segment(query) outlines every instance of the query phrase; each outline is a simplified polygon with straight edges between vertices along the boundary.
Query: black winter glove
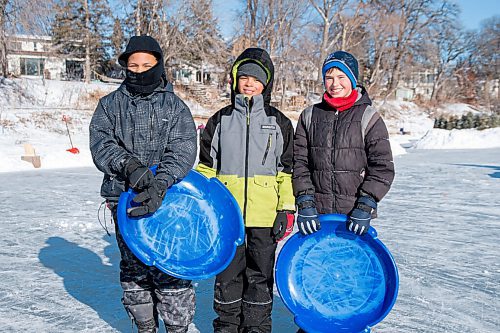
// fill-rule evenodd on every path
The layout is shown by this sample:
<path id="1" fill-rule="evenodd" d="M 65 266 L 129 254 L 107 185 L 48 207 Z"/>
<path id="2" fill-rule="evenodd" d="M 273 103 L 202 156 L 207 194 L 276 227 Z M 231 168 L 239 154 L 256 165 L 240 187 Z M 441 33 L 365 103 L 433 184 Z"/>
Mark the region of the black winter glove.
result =
<path id="1" fill-rule="evenodd" d="M 297 197 L 296 202 L 298 209 L 298 213 L 297 222 L 300 232 L 304 235 L 308 235 L 313 233 L 321 229 L 321 226 L 319 221 L 318 214 L 314 201 L 314 195 L 301 195 Z"/>
<path id="2" fill-rule="evenodd" d="M 151 185 L 135 196 L 132 202 L 139 206 L 128 208 L 127 213 L 132 217 L 137 217 L 145 215 L 154 213 L 162 205 L 162 201 L 166 191 L 162 185 L 157 181 L 153 180 Z"/>
<path id="3" fill-rule="evenodd" d="M 364 235 L 368 230 L 370 226 L 370 222 L 372 217 L 372 212 L 377 209 L 377 204 L 374 198 L 368 195 L 364 195 L 359 198 L 357 202 L 356 206 L 351 213 L 346 223 L 347 229 L 354 233 L 358 235 Z"/>
<path id="4" fill-rule="evenodd" d="M 293 231 L 294 221 L 295 218 L 293 212 L 289 211 L 278 211 L 275 218 L 273 226 L 273 234 L 276 242 L 280 241 L 289 235 Z"/>
<path id="5" fill-rule="evenodd" d="M 125 166 L 124 174 L 128 182 L 130 187 L 136 191 L 140 191 L 150 186 L 154 180 L 154 176 L 151 170 L 147 167 L 142 164 L 137 158 L 134 157 L 129 160 Z"/>

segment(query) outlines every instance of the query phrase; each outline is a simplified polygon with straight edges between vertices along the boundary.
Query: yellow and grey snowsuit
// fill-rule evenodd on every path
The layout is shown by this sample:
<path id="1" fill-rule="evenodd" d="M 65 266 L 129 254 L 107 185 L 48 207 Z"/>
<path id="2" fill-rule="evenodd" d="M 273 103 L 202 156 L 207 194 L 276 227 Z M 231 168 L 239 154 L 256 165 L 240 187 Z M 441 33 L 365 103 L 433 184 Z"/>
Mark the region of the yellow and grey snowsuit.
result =
<path id="1" fill-rule="evenodd" d="M 200 148 L 200 162 L 197 169 L 208 177 L 216 177 L 223 182 L 237 200 L 243 214 L 246 228 L 246 244 L 238 248 L 235 258 L 229 267 L 217 277 L 215 290 L 214 307 L 219 316 L 214 322 L 214 331 L 235 332 L 251 328 L 256 332 L 271 332 L 270 316 L 272 305 L 273 272 L 276 244 L 272 234 L 272 228 L 277 211 L 286 210 L 295 211 L 291 179 L 293 156 L 293 128 L 289 119 L 278 110 L 270 105 L 274 69 L 270 57 L 264 50 L 253 48 L 243 52 L 232 67 L 232 104 L 220 110 L 209 119 L 203 133 Z M 249 61 L 254 62 L 263 67 L 268 75 L 268 81 L 262 94 L 249 99 L 236 91 L 237 71 L 239 66 Z"/>

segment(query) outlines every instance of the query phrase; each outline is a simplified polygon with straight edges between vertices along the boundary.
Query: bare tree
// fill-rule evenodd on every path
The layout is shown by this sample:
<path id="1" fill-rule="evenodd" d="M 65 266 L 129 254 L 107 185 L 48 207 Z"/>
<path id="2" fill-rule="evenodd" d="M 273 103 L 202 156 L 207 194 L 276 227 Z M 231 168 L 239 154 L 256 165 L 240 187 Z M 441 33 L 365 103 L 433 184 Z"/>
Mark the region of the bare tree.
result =
<path id="1" fill-rule="evenodd" d="M 430 100 L 435 102 L 438 101 L 438 96 L 443 85 L 453 78 L 452 73 L 454 68 L 454 63 L 460 56 L 464 56 L 470 48 L 471 42 L 467 35 L 464 31 L 453 25 L 453 22 L 446 22 L 446 23 L 437 27 L 438 30 L 433 32 L 430 36 L 433 42 L 429 46 L 428 50 L 433 53 L 429 55 L 429 59 L 433 62 L 433 67 L 435 75 Z"/>
<path id="2" fill-rule="evenodd" d="M 390 75 L 389 75 L 387 95 L 392 94 L 398 86 L 401 72 L 401 66 L 403 66 L 414 45 L 421 41 L 422 32 L 430 25 L 440 21 L 456 11 L 456 5 L 447 0 L 442 0 L 439 2 L 432 0 L 392 0 L 386 2 L 389 7 L 389 12 L 395 14 L 398 19 L 395 33 L 391 42 L 393 46 L 392 51 L 393 57 L 391 57 Z"/>
<path id="3" fill-rule="evenodd" d="M 7 56 L 6 26 L 7 16 L 7 8 L 8 0 L 0 0 L 0 76 L 6 76 L 8 71 Z"/>
<path id="4" fill-rule="evenodd" d="M 473 43 L 474 51 L 471 57 L 471 64 L 474 71 L 481 80 L 482 92 L 482 99 L 488 108 L 500 112 L 499 102 L 499 89 L 496 90 L 496 96 L 492 96 L 491 91 L 491 84 L 496 82 L 497 86 L 500 75 L 500 58 L 499 54 L 500 46 L 500 16 L 495 16 L 482 23 L 480 30 L 475 37 L 475 43 Z"/>

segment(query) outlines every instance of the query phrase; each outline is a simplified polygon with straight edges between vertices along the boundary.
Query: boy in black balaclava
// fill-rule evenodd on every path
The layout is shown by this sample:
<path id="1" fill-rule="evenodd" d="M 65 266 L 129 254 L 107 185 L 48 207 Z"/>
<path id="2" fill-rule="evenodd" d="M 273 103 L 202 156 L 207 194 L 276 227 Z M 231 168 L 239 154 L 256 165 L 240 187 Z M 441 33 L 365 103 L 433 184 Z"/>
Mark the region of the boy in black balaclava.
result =
<path id="1" fill-rule="evenodd" d="M 138 193 L 134 200 L 138 206 L 128 210 L 129 215 L 135 217 L 153 213 L 161 206 L 162 200 L 168 188 L 185 176 L 193 165 L 196 157 L 196 130 L 189 108 L 173 93 L 171 84 L 167 83 L 163 63 L 163 53 L 156 40 L 148 36 L 136 36 L 131 38 L 124 53 L 119 56 L 119 63 L 126 68 L 126 79 L 118 89 L 100 100 L 90 124 L 90 148 L 93 160 L 97 168 L 105 174 L 100 193 L 106 200 L 116 222 L 116 208 L 119 197 L 122 192 L 132 188 Z M 121 255 L 120 270 L 120 282 L 124 291 L 122 301 L 128 313 L 137 326 L 140 333 L 156 332 L 158 327 L 158 314 L 162 318 L 169 333 L 185 333 L 194 316 L 195 306 L 195 294 L 190 281 L 176 278 L 168 275 L 154 267 L 146 266 L 132 253 L 123 240 L 117 223 L 115 223 L 116 236 Z M 155 175 L 148 168 L 154 165 L 158 166 Z"/>

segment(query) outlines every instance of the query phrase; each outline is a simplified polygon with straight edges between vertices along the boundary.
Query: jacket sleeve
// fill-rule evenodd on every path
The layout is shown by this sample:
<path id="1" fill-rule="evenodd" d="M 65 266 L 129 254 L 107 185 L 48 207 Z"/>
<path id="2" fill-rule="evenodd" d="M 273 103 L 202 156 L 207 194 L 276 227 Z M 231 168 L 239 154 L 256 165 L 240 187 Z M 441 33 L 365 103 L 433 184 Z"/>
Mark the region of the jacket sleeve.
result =
<path id="1" fill-rule="evenodd" d="M 208 178 L 216 177 L 217 172 L 217 168 L 218 144 L 215 139 L 217 126 L 219 122 L 220 116 L 220 111 L 209 118 L 201 136 L 200 145 L 199 163 L 196 170 L 203 174 Z"/>
<path id="2" fill-rule="evenodd" d="M 280 164 L 278 167 L 278 172 L 276 178 L 278 186 L 278 202 L 277 211 L 286 210 L 291 211 L 295 211 L 295 199 L 293 195 L 292 180 L 293 158 L 293 127 L 290 120 L 283 115 L 282 114 L 279 124 L 283 138 L 283 146 L 280 158 Z"/>
<path id="3" fill-rule="evenodd" d="M 365 137 L 365 149 L 367 156 L 367 165 L 365 177 L 360 189 L 362 191 L 374 197 L 376 201 L 380 201 L 385 196 L 389 190 L 393 181 L 395 174 L 393 159 L 390 145 L 388 132 L 385 124 L 382 118 L 380 116 L 371 128 L 370 127 Z"/>
<path id="4" fill-rule="evenodd" d="M 304 111 L 300 117 L 296 129 L 294 142 L 293 155 L 294 162 L 293 165 L 293 192 L 296 197 L 302 192 L 306 192 L 312 195 L 315 191 L 311 177 L 311 173 L 309 169 L 308 142 L 307 130 L 304 121 Z"/>
<path id="5" fill-rule="evenodd" d="M 196 158 L 197 150 L 197 137 L 195 125 L 190 110 L 181 100 L 176 106 L 177 112 L 175 112 L 176 116 L 173 118 L 166 146 L 160 161 L 157 171 L 156 179 L 166 182 L 168 187 L 185 177 L 193 166 Z"/>
<path id="6" fill-rule="evenodd" d="M 92 117 L 89 128 L 90 149 L 93 161 L 97 168 L 104 173 L 110 175 L 116 175 L 121 174 L 126 160 L 132 156 L 121 146 L 114 135 L 115 131 L 115 118 L 112 110 L 108 109 L 106 101 L 107 100 L 101 99 Z"/>

